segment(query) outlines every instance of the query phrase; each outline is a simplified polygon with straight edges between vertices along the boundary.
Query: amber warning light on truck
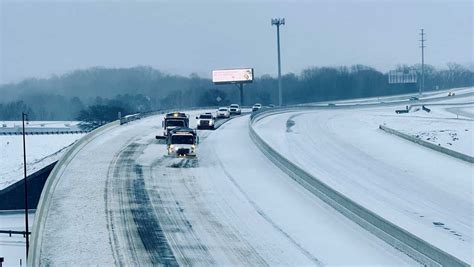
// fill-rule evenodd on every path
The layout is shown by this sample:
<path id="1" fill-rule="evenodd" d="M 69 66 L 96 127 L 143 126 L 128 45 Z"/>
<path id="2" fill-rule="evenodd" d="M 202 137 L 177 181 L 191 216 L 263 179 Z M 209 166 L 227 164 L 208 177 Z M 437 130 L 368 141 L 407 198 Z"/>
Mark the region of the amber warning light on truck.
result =
<path id="1" fill-rule="evenodd" d="M 251 83 L 253 80 L 253 68 L 244 68 L 240 69 L 234 69 L 216 70 L 212 71 L 212 79 L 215 84 L 232 83 Z"/>

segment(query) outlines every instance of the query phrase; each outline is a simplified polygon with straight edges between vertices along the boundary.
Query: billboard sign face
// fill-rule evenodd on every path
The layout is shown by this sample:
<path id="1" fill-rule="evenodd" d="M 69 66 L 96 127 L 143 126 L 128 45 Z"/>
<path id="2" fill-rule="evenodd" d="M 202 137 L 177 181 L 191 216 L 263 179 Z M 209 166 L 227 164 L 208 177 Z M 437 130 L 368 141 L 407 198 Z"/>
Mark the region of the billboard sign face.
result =
<path id="1" fill-rule="evenodd" d="M 402 84 L 417 83 L 417 74 L 415 70 L 409 70 L 407 71 L 390 71 L 388 75 L 389 80 L 389 84 Z"/>
<path id="2" fill-rule="evenodd" d="M 239 69 L 233 69 L 217 70 L 213 70 L 212 73 L 212 77 L 213 83 L 218 84 L 241 83 L 251 83 L 253 80 L 254 75 L 253 72 L 253 68 L 243 68 Z"/>

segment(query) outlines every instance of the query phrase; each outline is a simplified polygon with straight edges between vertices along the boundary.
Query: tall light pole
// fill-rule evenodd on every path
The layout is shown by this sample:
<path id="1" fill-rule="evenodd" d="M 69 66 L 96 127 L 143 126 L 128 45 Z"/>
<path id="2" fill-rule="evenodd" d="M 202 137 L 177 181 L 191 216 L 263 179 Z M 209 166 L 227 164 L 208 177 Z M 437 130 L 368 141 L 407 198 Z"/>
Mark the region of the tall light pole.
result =
<path id="1" fill-rule="evenodd" d="M 26 113 L 22 113 L 22 117 L 23 135 L 23 148 L 24 178 L 24 191 L 25 217 L 25 227 L 26 247 L 26 258 L 28 257 L 29 243 L 29 234 L 28 215 L 28 193 L 27 189 L 28 189 L 27 184 L 27 180 L 26 159 L 26 150 L 25 129 L 25 120 L 27 120 L 28 116 Z"/>
<path id="2" fill-rule="evenodd" d="M 424 29 L 421 29 L 421 31 L 420 35 L 421 39 L 420 40 L 421 44 L 420 48 L 421 48 L 422 63 L 421 68 L 422 76 L 421 83 L 419 89 L 419 95 L 421 96 L 424 89 L 424 48 L 426 47 L 424 44 L 424 42 L 427 40 L 423 37 L 427 34 L 425 32 L 424 34 Z"/>
<path id="3" fill-rule="evenodd" d="M 283 18 L 274 18 L 276 19 L 271 19 L 271 23 L 272 25 L 276 25 L 277 29 L 277 40 L 278 60 L 278 78 L 279 98 L 279 106 L 282 106 L 282 91 L 281 72 L 281 66 L 280 47 L 280 33 L 279 28 L 280 30 L 280 25 L 285 25 L 285 19 Z"/>

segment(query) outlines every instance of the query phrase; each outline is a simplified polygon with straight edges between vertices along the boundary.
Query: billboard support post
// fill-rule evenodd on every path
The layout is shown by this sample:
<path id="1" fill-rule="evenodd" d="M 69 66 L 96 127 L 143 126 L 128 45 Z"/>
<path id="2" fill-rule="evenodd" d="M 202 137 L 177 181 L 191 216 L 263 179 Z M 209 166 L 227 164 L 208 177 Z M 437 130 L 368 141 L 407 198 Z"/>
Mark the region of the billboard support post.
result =
<path id="1" fill-rule="evenodd" d="M 240 105 L 243 106 L 243 83 L 239 83 L 240 97 Z"/>
<path id="2" fill-rule="evenodd" d="M 240 104 L 242 107 L 243 103 L 243 98 L 244 100 L 243 91 L 243 83 L 234 83 L 234 85 L 235 85 L 239 88 L 240 96 Z"/>

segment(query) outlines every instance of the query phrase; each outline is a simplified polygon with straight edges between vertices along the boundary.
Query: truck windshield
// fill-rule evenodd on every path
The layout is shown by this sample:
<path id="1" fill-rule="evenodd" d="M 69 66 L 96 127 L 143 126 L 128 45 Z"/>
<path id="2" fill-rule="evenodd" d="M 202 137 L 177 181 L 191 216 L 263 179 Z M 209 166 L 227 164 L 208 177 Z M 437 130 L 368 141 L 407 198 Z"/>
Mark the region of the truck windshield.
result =
<path id="1" fill-rule="evenodd" d="M 190 135 L 173 135 L 171 138 L 171 144 L 194 144 L 194 137 Z"/>
<path id="2" fill-rule="evenodd" d="M 185 125 L 184 126 L 184 121 L 182 120 L 167 120 L 166 125 L 166 127 L 171 126 L 184 127 Z"/>
<path id="3" fill-rule="evenodd" d="M 212 119 L 212 116 L 210 115 L 200 115 L 200 119 Z"/>

